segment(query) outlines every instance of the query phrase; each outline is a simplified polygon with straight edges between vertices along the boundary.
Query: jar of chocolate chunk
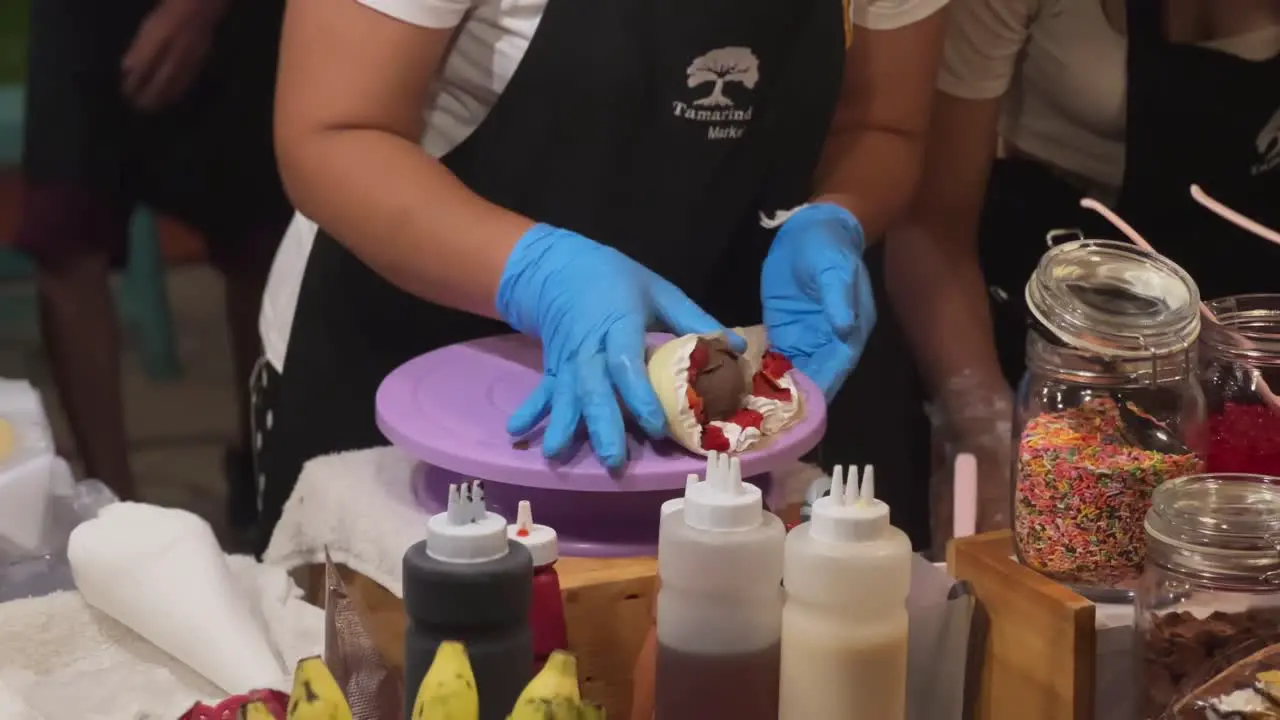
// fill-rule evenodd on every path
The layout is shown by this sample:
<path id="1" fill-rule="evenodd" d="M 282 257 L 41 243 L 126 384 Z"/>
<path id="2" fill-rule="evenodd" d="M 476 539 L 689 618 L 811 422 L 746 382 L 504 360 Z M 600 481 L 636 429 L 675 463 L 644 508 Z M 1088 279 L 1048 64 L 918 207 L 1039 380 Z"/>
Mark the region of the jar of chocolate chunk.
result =
<path id="1" fill-rule="evenodd" d="M 1280 718 L 1280 478 L 1241 474 L 1202 474 L 1171 480 L 1156 488 L 1145 522 L 1147 560 L 1136 598 L 1140 718 L 1153 719 Z"/>
<path id="2" fill-rule="evenodd" d="M 1202 471 L 1197 437 L 1202 435 L 1206 404 L 1196 377 L 1196 339 L 1200 328 L 1199 293 L 1192 279 L 1178 265 L 1125 243 L 1081 240 L 1060 244 L 1044 254 L 1025 291 L 1031 319 L 1026 348 L 1027 369 L 1017 398 L 1012 519 L 1016 553 L 1022 563 L 1098 602 L 1130 601 L 1145 559 L 1143 522 L 1154 488 L 1164 481 Z"/>

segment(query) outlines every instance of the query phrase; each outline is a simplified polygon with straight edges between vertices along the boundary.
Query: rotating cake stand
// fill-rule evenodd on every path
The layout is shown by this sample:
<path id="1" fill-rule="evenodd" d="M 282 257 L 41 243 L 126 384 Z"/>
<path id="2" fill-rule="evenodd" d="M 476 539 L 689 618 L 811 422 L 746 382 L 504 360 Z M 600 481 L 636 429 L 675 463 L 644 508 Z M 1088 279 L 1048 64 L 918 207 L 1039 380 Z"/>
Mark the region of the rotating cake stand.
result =
<path id="1" fill-rule="evenodd" d="M 376 399 L 377 426 L 399 448 L 421 462 L 413 480 L 415 497 L 431 513 L 443 510 L 448 484 L 474 478 L 484 480 L 488 507 L 513 521 L 519 499 L 532 501 L 538 521 L 556 528 L 563 554 L 581 556 L 651 555 L 655 552 L 661 503 L 682 494 L 688 473 L 703 474 L 706 461 L 670 441 L 649 441 L 635 427 L 628 427 L 629 462 L 622 474 L 610 474 L 600 465 L 582 435 L 563 461 L 548 461 L 541 453 L 542 425 L 524 438 L 512 439 L 505 430 L 507 419 L 539 382 L 543 373 L 539 342 L 520 335 L 504 335 L 453 345 L 415 358 L 390 373 L 380 385 Z M 820 442 L 825 426 L 825 405 L 820 391 L 810 380 L 796 373 L 797 384 L 804 398 L 804 415 L 800 422 L 758 450 L 740 453 L 743 475 L 767 492 L 770 472 L 804 455 Z M 668 338 L 651 335 L 651 346 Z"/>

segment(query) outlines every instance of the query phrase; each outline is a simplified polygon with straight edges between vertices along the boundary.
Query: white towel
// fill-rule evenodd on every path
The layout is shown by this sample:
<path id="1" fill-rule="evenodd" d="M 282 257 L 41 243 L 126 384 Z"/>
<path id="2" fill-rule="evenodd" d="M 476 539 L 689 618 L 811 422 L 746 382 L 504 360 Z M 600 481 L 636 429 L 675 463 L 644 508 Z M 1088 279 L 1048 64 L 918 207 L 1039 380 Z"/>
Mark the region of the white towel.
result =
<path id="1" fill-rule="evenodd" d="M 335 563 L 350 567 L 400 597 L 402 586 L 402 557 L 409 546 L 424 538 L 429 514 L 418 505 L 412 494 L 411 479 L 416 461 L 391 446 L 330 455 L 311 460 L 304 467 L 264 557 L 266 562 L 288 568 L 324 563 L 324 551 L 327 546 Z M 797 461 L 776 477 L 782 476 L 778 495 L 790 503 L 802 502 L 805 490 L 822 471 Z"/>
<path id="2" fill-rule="evenodd" d="M 173 720 L 197 701 L 216 702 L 224 695 L 211 683 L 119 623 L 89 606 L 76 591 L 0 604 L 0 716 L 6 720 Z M 282 569 L 258 564 L 250 556 L 230 556 L 227 561 L 245 593 L 262 609 L 272 640 L 291 670 L 299 658 L 322 654 L 324 636 L 323 611 L 302 601 L 301 591 Z"/>
<path id="3" fill-rule="evenodd" d="M 335 563 L 346 566 L 376 582 L 400 598 L 402 585 L 402 558 L 408 547 L 425 537 L 428 513 L 419 507 L 412 494 L 411 477 L 416 461 L 391 446 L 323 456 L 309 461 L 304 467 L 283 512 L 264 557 L 265 562 L 288 569 L 311 564 L 323 564 L 326 546 Z"/>

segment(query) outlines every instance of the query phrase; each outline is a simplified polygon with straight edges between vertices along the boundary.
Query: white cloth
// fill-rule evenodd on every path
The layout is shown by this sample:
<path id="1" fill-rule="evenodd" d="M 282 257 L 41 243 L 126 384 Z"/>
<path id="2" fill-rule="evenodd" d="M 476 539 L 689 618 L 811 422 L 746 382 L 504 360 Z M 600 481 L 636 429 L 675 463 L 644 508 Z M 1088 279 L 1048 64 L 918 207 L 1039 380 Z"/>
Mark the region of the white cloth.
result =
<path id="1" fill-rule="evenodd" d="M 400 597 L 402 585 L 402 558 L 408 547 L 424 538 L 429 514 L 419 506 L 412 494 L 411 475 L 416 462 L 392 446 L 322 456 L 306 463 L 295 487 L 283 510 L 264 557 L 264 562 L 289 569 L 311 564 L 323 564 L 326 547 L 335 563 L 344 565 L 369 578 Z"/>
<path id="2" fill-rule="evenodd" d="M 335 563 L 350 567 L 400 597 L 402 588 L 402 558 L 408 547 L 424 538 L 429 514 L 419 506 L 412 494 L 411 479 L 416 461 L 391 446 L 323 456 L 307 462 L 287 503 L 264 556 L 264 562 L 289 569 L 323 562 L 326 547 Z M 779 476 L 780 495 L 789 505 L 803 501 L 805 490 L 822 471 L 798 461 Z"/>
<path id="3" fill-rule="evenodd" d="M 198 701 L 218 702 L 223 695 L 213 684 L 111 618 L 90 607 L 76 591 L 0 604 L 0 717 L 9 720 L 135 720 L 149 718 L 172 720 Z M 321 654 L 324 640 L 323 611 L 305 602 L 299 589 L 282 569 L 257 563 L 249 556 L 228 556 L 228 562 L 243 591 L 262 609 L 272 641 L 291 670 L 300 658 Z"/>
<path id="4" fill-rule="evenodd" d="M 457 28 L 455 40 L 444 62 L 439 81 L 424 113 L 426 121 L 421 143 L 427 153 L 440 158 L 459 144 L 481 124 L 513 76 L 539 26 L 547 0 L 357 0 L 373 9 L 412 25 L 431 28 Z M 258 324 L 266 358 L 278 372 L 284 369 L 289 334 L 306 261 L 316 233 L 316 224 L 298 214 L 286 232 L 271 269 Z M 849 0 L 850 20 L 857 26 L 873 30 L 887 30 L 906 26 L 928 17 L 947 4 L 948 0 Z M 671 78 L 673 89 L 685 88 L 686 77 Z"/>

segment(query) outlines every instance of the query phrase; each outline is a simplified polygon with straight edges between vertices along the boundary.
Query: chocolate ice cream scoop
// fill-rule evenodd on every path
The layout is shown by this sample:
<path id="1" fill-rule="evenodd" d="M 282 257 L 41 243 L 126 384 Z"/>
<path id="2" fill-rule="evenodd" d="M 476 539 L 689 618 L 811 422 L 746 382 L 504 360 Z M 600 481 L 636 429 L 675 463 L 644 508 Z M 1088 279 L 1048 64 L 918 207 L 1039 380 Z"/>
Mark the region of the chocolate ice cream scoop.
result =
<path id="1" fill-rule="evenodd" d="M 708 362 L 693 380 L 693 388 L 701 399 L 708 421 L 726 420 L 738 411 L 747 392 L 746 382 L 739 364 L 739 357 L 722 338 L 700 338 L 696 343 L 707 351 Z"/>

